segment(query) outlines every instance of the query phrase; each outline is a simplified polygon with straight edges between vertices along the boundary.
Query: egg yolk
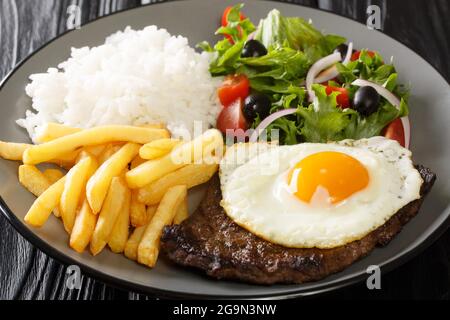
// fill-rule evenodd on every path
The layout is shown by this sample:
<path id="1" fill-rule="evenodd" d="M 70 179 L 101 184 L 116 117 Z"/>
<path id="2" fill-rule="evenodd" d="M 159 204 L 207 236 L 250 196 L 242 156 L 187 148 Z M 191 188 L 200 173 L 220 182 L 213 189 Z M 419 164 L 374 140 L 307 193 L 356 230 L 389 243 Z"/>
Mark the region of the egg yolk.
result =
<path id="1" fill-rule="evenodd" d="M 339 152 L 326 151 L 313 154 L 303 159 L 295 165 L 288 175 L 288 185 L 295 190 L 294 194 L 302 201 L 310 203 L 318 188 L 321 187 L 328 191 L 328 201 L 335 204 L 346 199 L 355 193 L 365 188 L 369 182 L 369 175 L 367 169 L 356 159 L 346 154 Z"/>

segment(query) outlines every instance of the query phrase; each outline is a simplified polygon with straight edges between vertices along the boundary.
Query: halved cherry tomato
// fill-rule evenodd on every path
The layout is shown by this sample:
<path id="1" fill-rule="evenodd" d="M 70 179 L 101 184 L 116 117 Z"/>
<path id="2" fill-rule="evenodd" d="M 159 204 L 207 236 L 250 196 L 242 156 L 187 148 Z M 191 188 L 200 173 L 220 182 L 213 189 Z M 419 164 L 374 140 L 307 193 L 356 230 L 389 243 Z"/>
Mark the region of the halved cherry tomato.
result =
<path id="1" fill-rule="evenodd" d="M 382 134 L 384 136 L 387 138 L 398 141 L 401 146 L 405 147 L 405 135 L 403 126 L 402 122 L 400 118 L 398 118 L 392 122 L 387 126 L 383 129 Z"/>
<path id="2" fill-rule="evenodd" d="M 237 98 L 232 104 L 227 107 L 224 107 L 218 117 L 217 122 L 217 129 L 223 133 L 227 133 L 227 130 L 232 130 L 234 131 L 238 130 L 241 132 L 236 132 L 236 136 L 241 136 L 244 131 L 248 129 L 248 124 L 243 113 L 243 109 L 244 101 L 242 98 Z"/>
<path id="3" fill-rule="evenodd" d="M 351 61 L 355 61 L 359 59 L 361 54 L 361 51 L 356 51 L 352 54 L 351 59 Z M 369 56 L 369 57 L 373 58 L 375 56 L 375 52 L 371 51 L 367 51 L 367 53 Z"/>
<path id="4" fill-rule="evenodd" d="M 225 27 L 228 25 L 228 15 L 229 13 L 232 8 L 232 6 L 229 6 L 225 8 L 225 9 L 222 16 L 221 23 L 222 26 Z M 233 44 L 234 42 L 231 37 L 230 35 L 225 34 L 224 37 L 226 38 Z M 240 20 L 244 20 L 246 18 L 241 12 L 240 15 Z M 240 26 L 238 29 L 240 30 Z"/>
<path id="5" fill-rule="evenodd" d="M 219 87 L 218 92 L 218 96 L 222 105 L 225 107 L 227 107 L 232 103 L 239 98 L 244 99 L 249 95 L 250 89 L 250 83 L 248 79 L 245 75 L 228 75 L 225 79 L 221 86 Z"/>
<path id="6" fill-rule="evenodd" d="M 347 89 L 339 87 L 329 86 L 327 86 L 326 89 L 326 93 L 327 95 L 331 95 L 332 92 L 340 92 L 336 99 L 338 105 L 344 109 L 350 107 L 350 102 L 348 93 Z"/>

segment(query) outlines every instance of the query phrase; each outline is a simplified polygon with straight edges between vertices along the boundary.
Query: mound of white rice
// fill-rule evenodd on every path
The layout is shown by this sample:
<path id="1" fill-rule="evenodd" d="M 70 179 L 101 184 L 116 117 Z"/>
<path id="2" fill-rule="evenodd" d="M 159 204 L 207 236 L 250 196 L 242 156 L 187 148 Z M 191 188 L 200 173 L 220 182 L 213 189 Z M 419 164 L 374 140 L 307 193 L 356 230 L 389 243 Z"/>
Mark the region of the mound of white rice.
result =
<path id="1" fill-rule="evenodd" d="M 32 139 L 41 126 L 49 122 L 56 122 L 72 126 L 84 128 L 108 124 L 119 124 L 140 125 L 148 123 L 166 123 L 174 135 L 182 135 L 187 130 L 192 134 L 194 121 L 202 121 L 204 130 L 214 123 L 220 108 L 216 92 L 219 80 L 212 78 L 208 70 L 210 57 L 207 53 L 200 54 L 190 47 L 186 38 L 179 36 L 172 36 L 164 29 L 159 29 L 154 25 L 139 31 L 134 31 L 129 27 L 108 37 L 103 45 L 91 48 L 72 49 L 71 58 L 55 68 L 50 68 L 47 73 L 31 75 L 31 82 L 26 88 L 26 92 L 33 100 L 32 106 L 36 113 L 28 110 L 25 118 L 17 121 L 19 125 L 27 129 Z"/>

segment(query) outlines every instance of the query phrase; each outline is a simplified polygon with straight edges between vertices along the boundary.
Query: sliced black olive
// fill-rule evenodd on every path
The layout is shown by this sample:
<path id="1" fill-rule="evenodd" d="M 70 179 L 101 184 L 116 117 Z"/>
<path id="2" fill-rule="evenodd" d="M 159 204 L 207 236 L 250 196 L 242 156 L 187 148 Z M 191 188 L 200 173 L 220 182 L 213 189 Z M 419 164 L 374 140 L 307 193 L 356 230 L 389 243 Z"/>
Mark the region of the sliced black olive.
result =
<path id="1" fill-rule="evenodd" d="M 252 94 L 248 96 L 245 100 L 244 109 L 244 114 L 245 118 L 249 121 L 253 121 L 258 114 L 261 120 L 266 118 L 270 114 L 270 110 L 272 105 L 270 99 L 266 95 L 257 93 L 258 94 Z"/>
<path id="2" fill-rule="evenodd" d="M 335 52 L 339 52 L 341 54 L 342 60 L 344 59 L 346 55 L 348 50 L 348 46 L 347 45 L 343 43 L 343 44 L 338 45 L 334 51 Z"/>
<path id="3" fill-rule="evenodd" d="M 267 54 L 267 50 L 264 45 L 260 42 L 256 40 L 253 39 L 246 42 L 241 53 L 241 57 L 245 58 L 252 57 L 259 57 L 263 56 Z"/>
<path id="4" fill-rule="evenodd" d="M 360 114 L 367 117 L 377 111 L 379 107 L 380 103 L 380 96 L 377 91 L 373 88 L 369 86 L 364 86 L 359 88 L 356 92 L 354 96 L 353 103 L 353 108 L 357 110 Z"/>

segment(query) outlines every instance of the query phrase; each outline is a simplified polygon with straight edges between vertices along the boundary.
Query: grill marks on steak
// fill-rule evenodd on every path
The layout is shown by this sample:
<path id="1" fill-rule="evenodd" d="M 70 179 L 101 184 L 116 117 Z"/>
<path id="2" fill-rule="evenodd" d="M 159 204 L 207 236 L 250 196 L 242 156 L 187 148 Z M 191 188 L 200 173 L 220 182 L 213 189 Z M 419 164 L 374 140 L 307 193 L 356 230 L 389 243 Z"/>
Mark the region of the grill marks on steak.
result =
<path id="1" fill-rule="evenodd" d="M 162 251 L 173 261 L 180 265 L 198 268 L 205 271 L 209 276 L 220 279 L 231 279 L 260 284 L 289 283 L 301 283 L 318 280 L 342 270 L 354 262 L 367 255 L 377 246 L 383 246 L 389 243 L 408 221 L 416 215 L 423 201 L 424 196 L 429 192 L 436 178 L 435 174 L 423 166 L 416 166 L 424 181 L 421 190 L 421 198 L 410 203 L 401 209 L 383 225 L 360 240 L 333 249 L 304 249 L 288 248 L 268 242 L 256 236 L 233 222 L 226 214 L 220 204 L 222 198 L 219 179 L 217 175 L 211 180 L 207 193 L 198 210 L 188 219 L 180 225 L 169 226 L 165 228 L 161 240 Z"/>

